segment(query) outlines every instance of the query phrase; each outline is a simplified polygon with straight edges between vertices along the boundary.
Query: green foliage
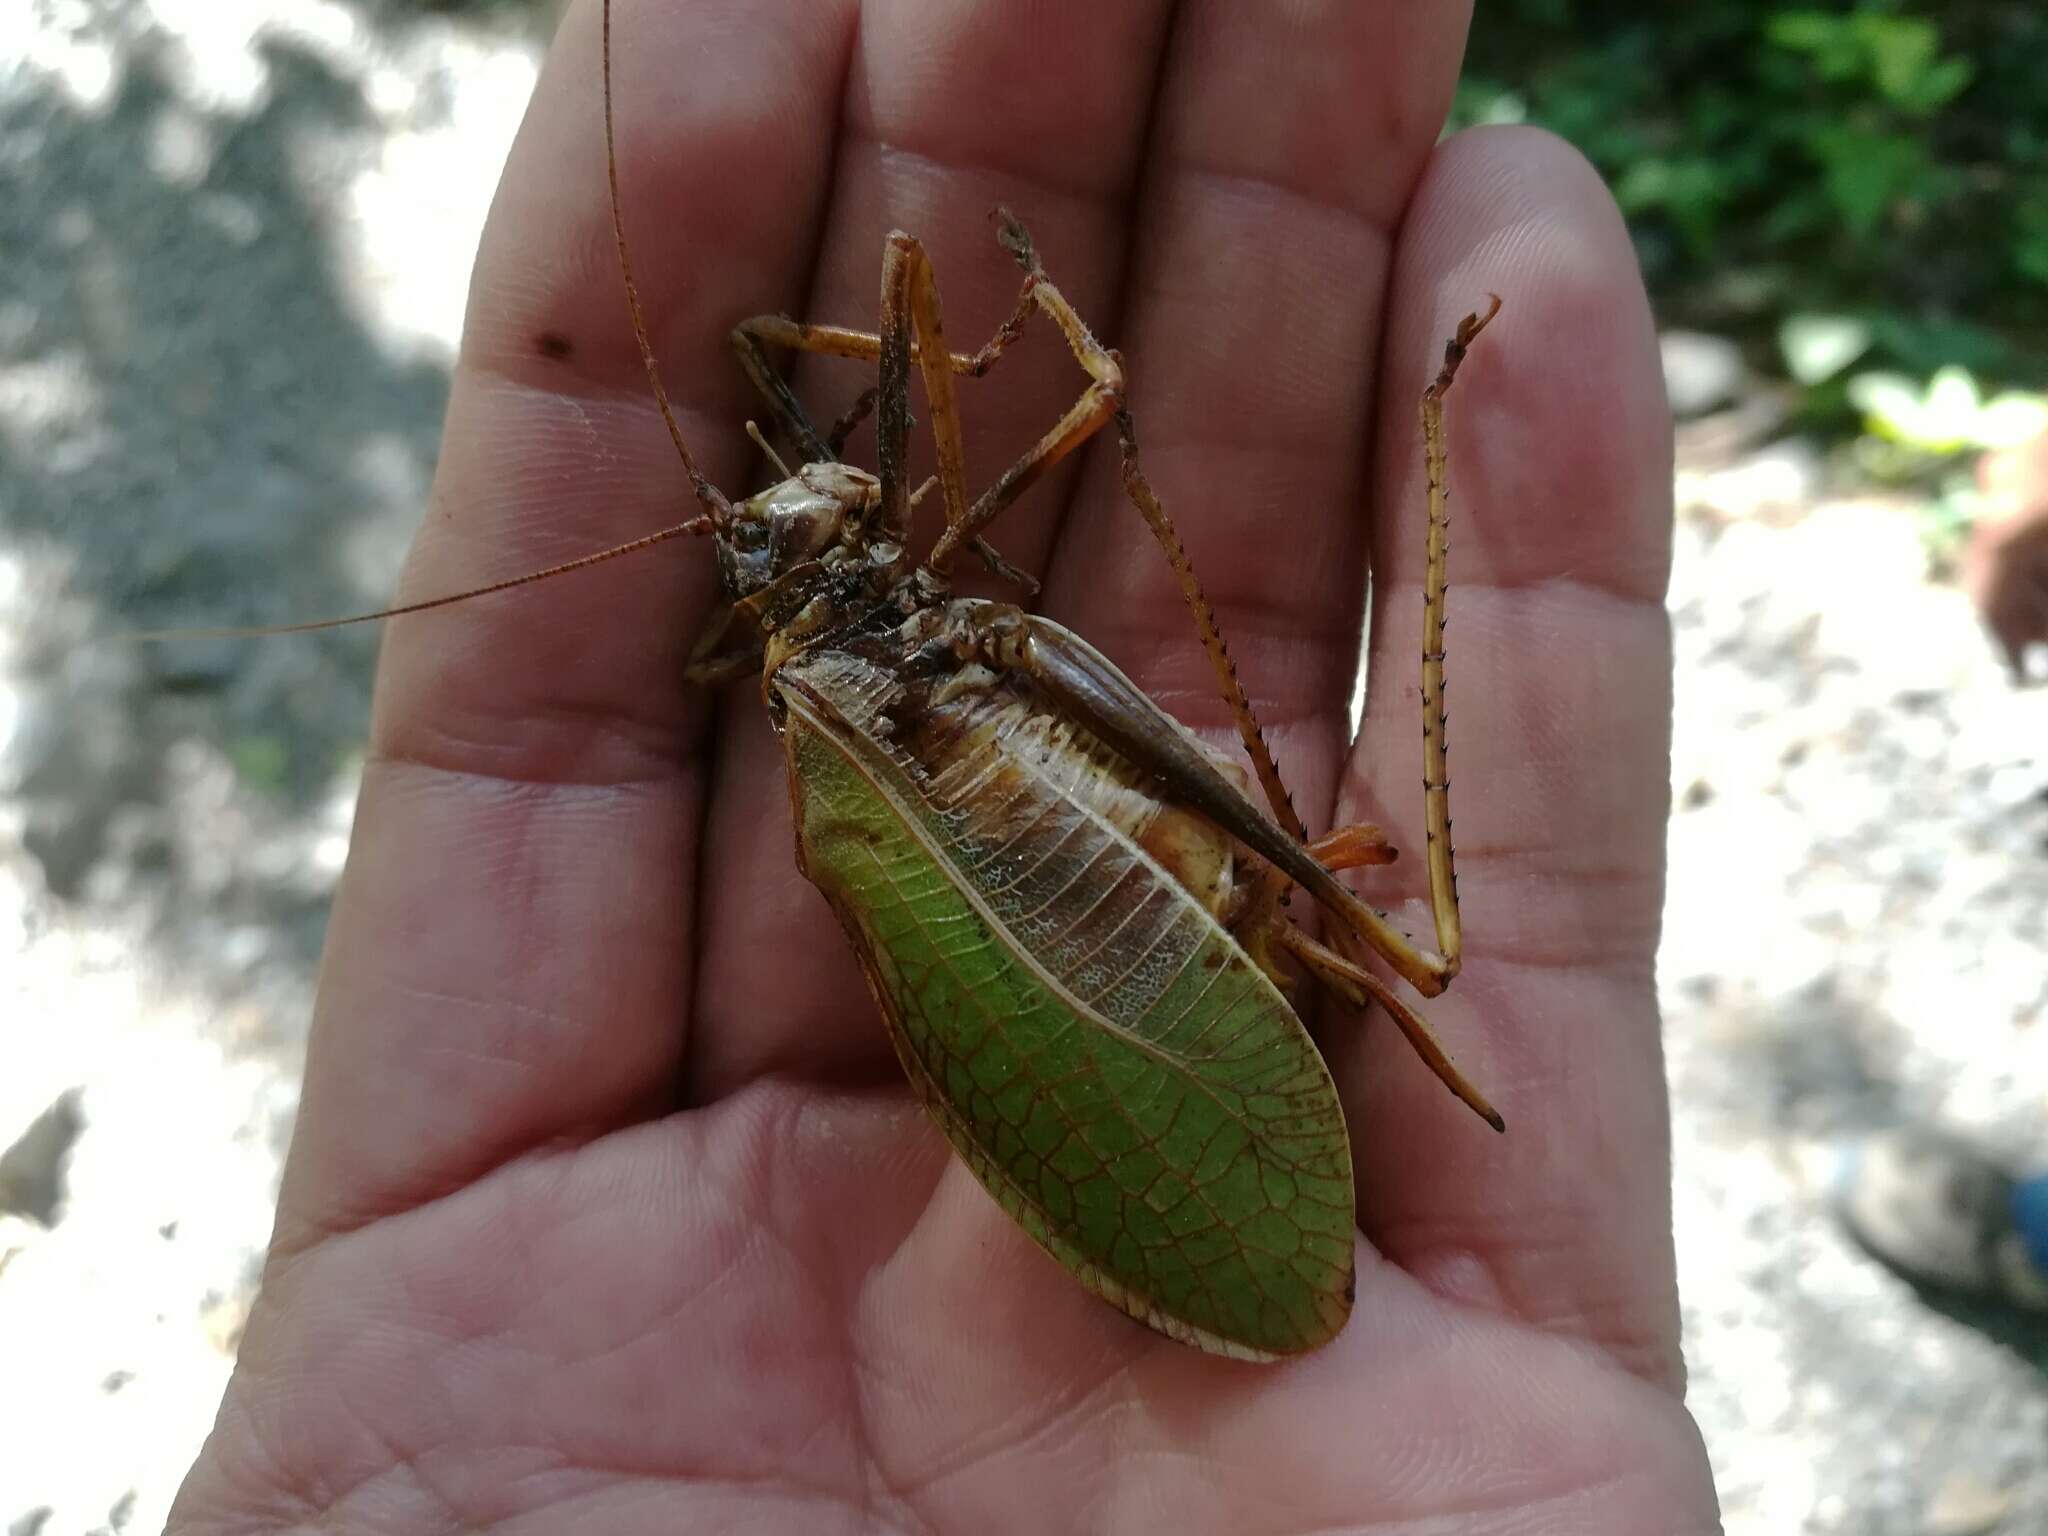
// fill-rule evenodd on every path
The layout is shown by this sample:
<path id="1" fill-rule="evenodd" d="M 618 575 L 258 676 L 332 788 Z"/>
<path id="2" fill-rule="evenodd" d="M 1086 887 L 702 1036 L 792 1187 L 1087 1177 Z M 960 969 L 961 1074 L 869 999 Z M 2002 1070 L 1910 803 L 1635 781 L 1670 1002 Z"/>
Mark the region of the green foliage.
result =
<path id="1" fill-rule="evenodd" d="M 283 794 L 290 781 L 291 756 L 290 745 L 284 738 L 273 734 L 256 733 L 236 737 L 228 743 L 228 757 L 237 775 L 244 784 L 272 795 Z"/>
<path id="2" fill-rule="evenodd" d="M 1924 378 L 1947 364 L 1964 366 L 1993 382 L 2048 383 L 2048 28 L 2048 9 L 2028 0 L 1967 0 L 1944 6 L 1877 0 L 1783 6 L 1748 0 L 1651 10 L 1618 1 L 1499 0 L 1477 11 L 1457 122 L 1531 120 L 1572 139 L 1606 175 L 1629 221 L 1660 308 L 1669 319 L 1748 334 L 1777 366 L 1799 366 L 1773 351 L 1786 325 L 1816 318 L 1853 329 L 1868 363 Z"/>

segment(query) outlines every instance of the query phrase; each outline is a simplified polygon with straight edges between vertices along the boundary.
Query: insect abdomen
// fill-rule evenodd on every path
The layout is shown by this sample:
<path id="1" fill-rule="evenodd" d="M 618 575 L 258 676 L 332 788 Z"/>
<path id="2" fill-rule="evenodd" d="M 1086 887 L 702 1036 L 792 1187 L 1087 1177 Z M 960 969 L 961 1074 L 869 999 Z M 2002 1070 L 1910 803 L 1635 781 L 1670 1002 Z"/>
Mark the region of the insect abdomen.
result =
<path id="1" fill-rule="evenodd" d="M 1226 931 L 1129 841 L 1075 802 L 1025 779 L 989 786 L 984 816 L 937 798 L 891 747 L 849 727 L 828 696 L 832 678 L 805 667 L 811 687 L 784 685 L 791 778 L 803 868 L 831 901 L 859 952 L 913 1084 L 964 1160 L 1012 1216 L 1091 1288 L 1166 1333 L 1220 1352 L 1262 1357 L 1310 1349 L 1338 1331 L 1349 1311 L 1354 1221 L 1348 1143 L 1333 1083 L 1300 1022 Z"/>

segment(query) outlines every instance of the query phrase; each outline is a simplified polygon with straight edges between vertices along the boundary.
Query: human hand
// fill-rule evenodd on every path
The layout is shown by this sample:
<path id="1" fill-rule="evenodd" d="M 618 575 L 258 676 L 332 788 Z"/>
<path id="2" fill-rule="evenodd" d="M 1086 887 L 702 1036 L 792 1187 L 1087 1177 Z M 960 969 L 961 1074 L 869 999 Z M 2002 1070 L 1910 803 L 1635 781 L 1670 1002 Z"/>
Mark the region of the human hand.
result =
<path id="1" fill-rule="evenodd" d="M 2048 432 L 2024 444 L 1987 456 L 1979 465 L 1979 482 L 1997 510 L 1975 527 L 1963 561 L 1963 581 L 2015 678 L 2025 681 L 2027 652 L 2035 644 L 2048 644 Z"/>
<path id="2" fill-rule="evenodd" d="M 1380 821 L 1412 854 L 1369 888 L 1422 930 L 1417 643 L 1425 515 L 1416 399 L 1458 317 L 1498 291 L 1509 301 L 1451 396 L 1453 734 L 1467 945 L 1464 975 L 1428 1013 L 1510 1121 L 1500 1139 L 1461 1109 L 1387 1031 L 1333 1012 L 1318 1025 L 1353 1127 L 1363 1233 L 1355 1315 L 1334 1344 L 1283 1366 L 1239 1366 L 1161 1339 L 1085 1294 L 998 1211 L 914 1105 L 842 936 L 793 867 L 784 775 L 752 684 L 706 699 L 676 681 L 714 596 L 709 551 L 687 544 L 391 627 L 352 854 L 336 907 L 271 1262 L 217 1426 L 174 1511 L 172 1531 L 303 1527 L 655 1531 L 735 1529 L 1709 1531 L 1716 1519 L 1703 1450 L 1681 1402 L 1664 1102 L 1651 967 L 1661 904 L 1670 666 L 1663 598 L 1670 528 L 1668 434 L 1650 320 L 1624 229 L 1590 170 L 1543 135 L 1494 130 L 1434 146 L 1463 48 L 1463 9 L 1382 1 L 1271 11 L 1216 3 L 921 6 L 747 0 L 621 7 L 615 20 L 623 202 L 658 352 L 694 451 L 720 485 L 748 489 L 747 395 L 724 332 L 761 309 L 871 325 L 883 231 L 900 223 L 928 240 L 959 345 L 1008 313 L 1018 279 L 985 222 L 997 202 L 1025 216 L 1054 277 L 1127 361 L 1150 473 L 1182 528 L 1308 819 Z M 404 595 L 444 592 L 637 536 L 694 510 L 643 381 L 609 247 L 594 2 L 569 15 L 514 151 L 480 255 L 439 477 Z M 1007 556 L 1047 575 L 1043 603 L 1188 721 L 1230 739 L 1171 577 L 1115 485 L 1113 444 L 1050 477 L 995 533 Z M 1052 420 L 1080 384 L 1066 350 L 1042 332 L 963 396 L 976 484 Z M 1353 747 L 1345 709 L 1368 559 L 1378 574 L 1367 722 Z M 863 382 L 848 363 L 800 368 L 800 391 L 842 400 Z"/>

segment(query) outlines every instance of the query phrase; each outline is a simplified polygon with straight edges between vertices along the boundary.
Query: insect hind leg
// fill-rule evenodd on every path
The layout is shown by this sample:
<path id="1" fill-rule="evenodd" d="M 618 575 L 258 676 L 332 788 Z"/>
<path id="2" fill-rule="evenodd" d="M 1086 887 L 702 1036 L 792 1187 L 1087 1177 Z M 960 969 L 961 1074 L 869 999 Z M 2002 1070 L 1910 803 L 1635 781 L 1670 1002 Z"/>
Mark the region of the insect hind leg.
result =
<path id="1" fill-rule="evenodd" d="M 1473 341 L 1501 308 L 1497 295 L 1485 312 L 1466 315 L 1446 345 L 1442 368 L 1423 394 L 1420 405 L 1428 491 L 1422 678 L 1426 860 L 1431 910 L 1439 949 L 1427 952 L 1389 923 L 1350 925 L 1358 938 L 1430 996 L 1442 991 L 1462 966 L 1462 930 L 1450 833 L 1444 672 L 1448 542 L 1447 452 L 1443 402 Z M 1268 882 L 1277 885 L 1283 879 L 1275 873 Z"/>
<path id="2" fill-rule="evenodd" d="M 1463 1074 L 1426 1020 L 1378 976 L 1337 951 L 1314 940 L 1283 918 L 1273 933 L 1274 941 L 1294 955 L 1317 979 L 1358 1008 L 1375 1001 L 1385 1010 L 1426 1065 L 1452 1093 L 1497 1131 L 1505 1131 L 1505 1121 L 1480 1090 Z"/>

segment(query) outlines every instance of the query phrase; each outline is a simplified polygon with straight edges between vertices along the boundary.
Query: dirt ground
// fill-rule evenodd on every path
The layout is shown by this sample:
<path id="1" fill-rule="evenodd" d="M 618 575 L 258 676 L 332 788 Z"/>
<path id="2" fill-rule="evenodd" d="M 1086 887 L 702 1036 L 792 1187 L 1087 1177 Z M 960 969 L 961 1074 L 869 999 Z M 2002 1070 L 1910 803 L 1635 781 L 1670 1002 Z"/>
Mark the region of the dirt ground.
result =
<path id="1" fill-rule="evenodd" d="M 540 57 L 534 17 L 516 5 L 452 12 L 358 0 L 28 0 L 29 28 L 0 40 L 0 1149 L 0 1323 L 0 1529 L 27 1536 L 155 1528 L 212 1415 L 247 1308 L 292 1114 L 324 908 L 345 851 L 374 637 L 151 650 L 81 644 L 114 628 L 263 622 L 374 605 L 387 591 L 425 495 L 476 229 Z M 2048 1161 L 2048 691 L 2011 688 L 1957 591 L 1931 576 L 1914 503 L 1833 497 L 1813 456 L 1795 444 L 1735 447 L 1687 434 L 1671 605 L 1678 665 L 1671 892 L 1661 970 L 1675 1111 L 1676 1213 L 1693 1407 L 1706 1431 L 1731 1532 L 1930 1536 L 2048 1530 L 2048 1349 L 2041 1336 L 1919 1297 L 1843 1242 L 1826 1210 L 1841 1139 L 1898 1117 L 1940 1121 L 2017 1161 Z"/>

